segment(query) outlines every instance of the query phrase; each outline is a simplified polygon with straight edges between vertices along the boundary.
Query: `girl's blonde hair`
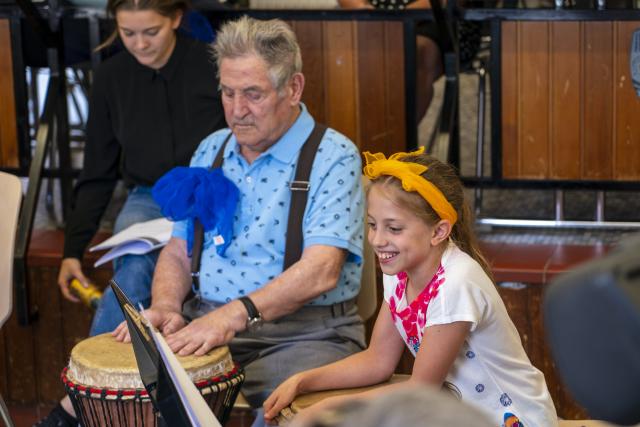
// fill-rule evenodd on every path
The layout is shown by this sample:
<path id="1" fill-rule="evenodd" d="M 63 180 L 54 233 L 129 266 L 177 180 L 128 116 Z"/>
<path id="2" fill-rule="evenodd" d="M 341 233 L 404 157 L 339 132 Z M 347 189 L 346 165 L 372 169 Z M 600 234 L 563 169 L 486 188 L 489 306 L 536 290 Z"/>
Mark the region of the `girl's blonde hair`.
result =
<path id="1" fill-rule="evenodd" d="M 410 162 L 423 165 L 428 168 L 421 176 L 429 181 L 439 189 L 458 214 L 458 219 L 453 226 L 450 236 L 451 240 L 463 251 L 470 255 L 474 260 L 478 262 L 488 276 L 493 280 L 493 276 L 488 263 L 480 251 L 477 239 L 473 228 L 474 218 L 470 208 L 464 197 L 464 193 L 462 183 L 453 167 L 427 154 L 418 154 L 416 155 L 408 155 L 398 160 L 405 162 Z M 383 187 L 387 195 L 396 203 L 414 214 L 428 225 L 433 226 L 441 219 L 431 206 L 419 193 L 411 191 L 405 191 L 402 187 L 401 181 L 394 176 L 384 175 L 372 181 L 370 188 L 374 185 Z"/>

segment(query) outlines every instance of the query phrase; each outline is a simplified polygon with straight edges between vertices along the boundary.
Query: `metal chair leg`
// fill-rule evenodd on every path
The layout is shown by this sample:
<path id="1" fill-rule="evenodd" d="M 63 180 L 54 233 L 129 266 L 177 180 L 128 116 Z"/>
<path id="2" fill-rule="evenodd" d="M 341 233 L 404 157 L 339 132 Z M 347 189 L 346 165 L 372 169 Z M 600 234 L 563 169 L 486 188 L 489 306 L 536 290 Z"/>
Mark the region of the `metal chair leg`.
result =
<path id="1" fill-rule="evenodd" d="M 10 427 L 15 427 L 10 416 L 8 409 L 1 395 L 0 396 L 0 414 L 5 426 Z"/>
<path id="2" fill-rule="evenodd" d="M 484 149 L 485 117 L 486 69 L 482 63 L 477 71 L 478 77 L 478 102 L 477 135 L 476 158 L 476 177 L 480 179 L 483 177 Z M 477 216 L 481 213 L 483 193 L 482 192 L 481 184 L 478 184 L 474 191 L 474 205 L 475 215 Z"/>

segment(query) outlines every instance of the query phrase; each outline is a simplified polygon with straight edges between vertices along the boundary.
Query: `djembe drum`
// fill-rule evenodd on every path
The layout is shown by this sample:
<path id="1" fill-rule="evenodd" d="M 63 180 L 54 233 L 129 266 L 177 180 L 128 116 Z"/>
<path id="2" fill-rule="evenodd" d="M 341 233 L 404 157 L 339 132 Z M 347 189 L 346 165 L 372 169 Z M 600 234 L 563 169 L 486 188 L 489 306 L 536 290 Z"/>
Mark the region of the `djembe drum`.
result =
<path id="1" fill-rule="evenodd" d="M 409 379 L 411 375 L 394 374 L 389 381 L 372 386 L 346 389 L 330 390 L 305 394 L 299 396 L 287 407 L 282 409 L 277 419 L 278 425 L 285 426 L 290 423 L 294 416 L 302 410 L 329 397 L 344 395 L 354 394 L 362 392 L 386 385 L 402 382 Z M 327 418 L 334 418 L 337 414 L 327 414 Z"/>
<path id="2" fill-rule="evenodd" d="M 88 427 L 93 426 L 104 426 L 123 427 L 136 426 L 153 427 L 157 426 L 157 418 L 150 399 L 140 377 L 132 345 L 118 342 L 108 333 L 83 340 L 73 348 L 68 366 L 63 370 L 62 378 L 81 425 Z M 228 348 L 226 346 L 217 348 L 202 356 L 176 356 L 220 422 L 225 424 L 244 379 L 244 373 L 232 361 Z"/>

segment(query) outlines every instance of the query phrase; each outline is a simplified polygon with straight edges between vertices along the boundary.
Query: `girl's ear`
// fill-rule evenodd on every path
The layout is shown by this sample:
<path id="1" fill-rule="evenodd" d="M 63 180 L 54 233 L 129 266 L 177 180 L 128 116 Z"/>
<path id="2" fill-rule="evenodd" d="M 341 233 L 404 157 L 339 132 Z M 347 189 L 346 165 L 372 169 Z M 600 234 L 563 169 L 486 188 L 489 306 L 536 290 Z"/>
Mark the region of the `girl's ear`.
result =
<path id="1" fill-rule="evenodd" d="M 452 226 L 450 220 L 442 219 L 434 226 L 431 239 L 431 245 L 436 246 L 448 239 L 449 235 L 450 235 L 452 230 Z"/>

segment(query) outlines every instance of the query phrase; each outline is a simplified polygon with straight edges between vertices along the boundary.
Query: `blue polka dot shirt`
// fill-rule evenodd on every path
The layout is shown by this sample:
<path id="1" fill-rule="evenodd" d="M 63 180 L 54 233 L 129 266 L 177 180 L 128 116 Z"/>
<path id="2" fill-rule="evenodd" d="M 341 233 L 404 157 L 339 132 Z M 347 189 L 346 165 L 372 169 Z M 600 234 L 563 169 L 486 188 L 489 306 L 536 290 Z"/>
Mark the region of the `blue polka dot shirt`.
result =
<path id="1" fill-rule="evenodd" d="M 218 303 L 225 303 L 252 292 L 266 284 L 282 272 L 291 191 L 288 186 L 294 177 L 299 151 L 314 127 L 315 122 L 303 104 L 299 117 L 281 139 L 250 164 L 241 156 L 235 137 L 231 137 L 225 149 L 223 167 L 224 175 L 234 182 L 241 193 L 234 219 L 233 240 L 222 258 L 216 253 L 214 239 L 218 233 L 214 230 L 205 233 L 200 275 L 202 298 Z M 348 255 L 336 288 L 311 301 L 309 305 L 327 305 L 353 298 L 359 293 L 362 262 L 364 201 L 361 179 L 361 159 L 357 148 L 349 139 L 332 129 L 327 129 L 316 154 L 310 176 L 310 188 L 303 221 L 303 246 L 328 245 L 348 250 Z M 191 166 L 209 167 L 230 131 L 223 128 L 204 139 L 192 157 Z M 175 223 L 173 237 L 186 239 L 187 223 L 183 221 Z"/>

